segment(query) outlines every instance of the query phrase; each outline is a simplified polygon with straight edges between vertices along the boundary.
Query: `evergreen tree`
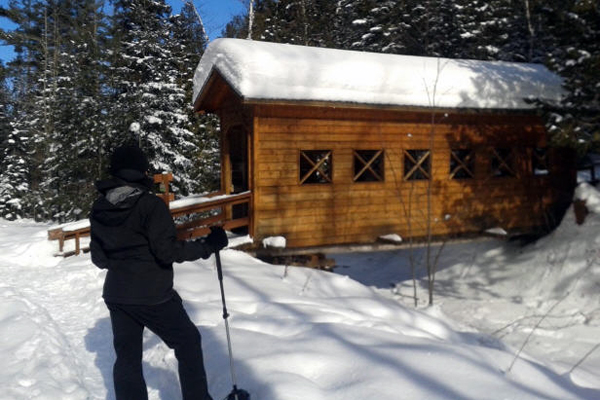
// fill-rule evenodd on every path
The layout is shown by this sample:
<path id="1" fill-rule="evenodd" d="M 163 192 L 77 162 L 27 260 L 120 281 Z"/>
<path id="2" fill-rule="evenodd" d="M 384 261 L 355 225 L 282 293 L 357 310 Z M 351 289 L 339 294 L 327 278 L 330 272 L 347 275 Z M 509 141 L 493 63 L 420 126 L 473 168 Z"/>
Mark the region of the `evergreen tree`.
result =
<path id="1" fill-rule="evenodd" d="M 114 100 L 110 113 L 114 122 L 111 147 L 128 142 L 136 142 L 149 156 L 154 173 L 172 171 L 174 175 L 173 191 L 186 196 L 194 184 L 189 174 L 192 164 L 190 156 L 197 151 L 192 132 L 189 128 L 189 105 L 190 97 L 186 97 L 185 87 L 181 85 L 181 75 L 189 73 L 189 67 L 183 68 L 190 60 L 181 60 L 182 52 L 178 40 L 172 33 L 173 27 L 172 21 L 168 19 L 171 8 L 162 1 L 137 0 L 133 1 L 118 1 L 114 3 L 114 38 L 117 42 L 112 65 Z"/>
<path id="2" fill-rule="evenodd" d="M 53 127 L 45 141 L 45 145 L 50 149 L 43 163 L 44 183 L 42 187 L 43 200 L 53 219 L 62 220 L 79 219 L 86 215 L 95 195 L 92 183 L 96 172 L 97 156 L 97 142 L 103 133 L 99 117 L 102 113 L 101 71 L 99 37 L 104 17 L 100 9 L 103 3 L 93 0 L 59 1 L 52 12 L 53 18 L 49 21 L 61 38 L 52 39 L 54 54 L 50 63 L 52 89 L 50 95 L 52 102 Z"/>
<path id="3" fill-rule="evenodd" d="M 27 137 L 20 134 L 22 133 L 11 124 L 8 132 L 0 148 L 0 155 L 3 159 L 0 163 L 1 170 L 0 175 L 0 217 L 8 219 L 15 219 L 29 216 L 31 204 L 29 200 L 30 193 L 29 178 L 29 167 L 27 153 Z"/>
<path id="4" fill-rule="evenodd" d="M 334 47 L 334 41 L 335 29 L 333 29 L 331 22 L 332 16 L 335 15 L 335 2 L 324 0 L 280 0 L 269 6 L 273 13 L 268 20 L 269 24 L 268 29 L 263 36 L 268 32 L 274 42 L 286 43 L 320 47 Z"/>
<path id="5" fill-rule="evenodd" d="M 6 85 L 7 72 L 5 67 L 2 61 L 0 61 L 0 143 L 4 143 L 10 131 L 9 108 L 9 102 L 10 96 L 7 84 Z"/>
<path id="6" fill-rule="evenodd" d="M 594 1 L 553 1 L 548 7 L 552 7 L 550 21 L 553 34 L 551 49 L 548 62 L 551 68 L 564 78 L 565 98 L 560 105 L 545 105 L 549 131 L 553 134 L 553 138 L 557 143 L 574 145 L 584 152 L 590 149 L 598 151 L 600 147 L 600 78 L 598 72 L 600 68 L 600 5 Z"/>
<path id="7" fill-rule="evenodd" d="M 340 0 L 338 4 L 338 17 L 342 26 L 340 41 L 344 48 L 399 54 L 450 57 L 464 57 L 469 54 L 468 41 L 474 34 L 472 15 L 468 6 L 469 0 L 428 0 L 424 1 L 408 0 Z"/>
<path id="8" fill-rule="evenodd" d="M 477 49 L 474 53 L 478 58 L 496 60 L 524 62 L 543 62 L 545 56 L 544 39 L 546 29 L 545 1 L 539 0 L 531 0 L 511 1 L 501 0 L 481 1 L 473 0 L 468 8 L 477 15 L 473 25 L 477 26 Z"/>
<path id="9" fill-rule="evenodd" d="M 0 62 L 0 217 L 8 219 L 17 219 L 27 215 L 27 194 L 29 190 L 29 179 L 26 149 L 26 137 L 23 137 L 17 129 L 13 128 L 10 109 L 11 97 L 9 89 L 6 83 L 7 72 L 4 66 Z"/>
<path id="10" fill-rule="evenodd" d="M 255 2 L 254 6 L 255 20 L 254 18 L 252 39 L 280 43 L 285 43 L 323 47 L 338 47 L 335 39 L 336 30 L 332 28 L 332 17 L 336 12 L 336 4 L 330 0 L 260 0 Z M 248 34 L 248 15 L 234 17 L 224 30 L 224 36 L 229 37 L 246 38 Z"/>
<path id="11" fill-rule="evenodd" d="M 236 15 L 229 21 L 225 27 L 222 32 L 222 36 L 228 38 L 238 38 L 247 37 L 248 33 L 247 28 L 247 18 L 242 15 Z M 255 18 L 253 31 L 256 29 L 256 24 L 257 20 Z M 260 13 L 259 15 L 261 18 L 264 14 Z M 266 38 L 262 37 L 261 40 L 266 40 Z"/>
<path id="12" fill-rule="evenodd" d="M 220 185 L 220 161 L 218 119 L 213 115 L 199 115 L 193 112 L 192 98 L 193 94 L 193 75 L 206 46 L 204 31 L 192 5 L 186 3 L 179 14 L 171 19 L 172 38 L 174 43 L 173 58 L 177 64 L 177 86 L 183 88 L 183 96 L 177 100 L 183 116 L 180 120 L 177 129 L 190 140 L 193 145 L 182 150 L 185 157 L 191 160 L 191 167 L 183 177 L 186 181 L 187 192 L 196 193 L 217 190 Z"/>
<path id="13" fill-rule="evenodd" d="M 404 4 L 391 0 L 339 0 L 336 15 L 340 25 L 338 40 L 342 48 L 378 52 L 389 52 L 396 53 L 405 51 L 406 46 L 403 40 L 399 40 L 404 29 L 409 26 L 404 26 L 403 16 Z"/>
<path id="14" fill-rule="evenodd" d="M 5 36 L 8 42 L 14 45 L 17 57 L 9 66 L 15 94 L 13 127 L 25 141 L 30 183 L 29 208 L 35 211 L 35 218 L 65 220 L 80 217 L 89 206 L 94 193 L 90 184 L 94 166 L 97 162 L 94 140 L 100 136 L 102 91 L 99 81 L 102 67 L 98 42 L 103 17 L 100 11 L 104 2 L 91 0 L 57 0 L 44 2 L 34 1 L 12 2 L 5 12 L 18 26 L 16 30 Z"/>
<path id="15" fill-rule="evenodd" d="M 21 210 L 30 210 L 28 216 L 42 219 L 46 216 L 43 212 L 42 197 L 38 194 L 43 179 L 40 167 L 46 154 L 42 148 L 50 122 L 49 106 L 44 88 L 47 83 L 44 64 L 47 48 L 44 33 L 47 28 L 44 9 L 44 2 L 37 0 L 27 0 L 17 1 L 11 0 L 8 6 L 0 11 L 3 15 L 18 26 L 12 31 L 0 31 L 4 43 L 14 46 L 16 58 L 8 63 L 8 75 L 12 88 L 11 119 L 11 131 L 14 135 L 14 143 L 10 143 L 14 149 L 11 154 L 21 159 L 29 172 L 27 177 L 13 175 L 11 179 L 14 188 L 28 187 L 30 191 L 24 200 L 20 196 Z M 21 165 L 21 160 L 10 165 Z M 27 179 L 22 181 L 16 179 Z"/>

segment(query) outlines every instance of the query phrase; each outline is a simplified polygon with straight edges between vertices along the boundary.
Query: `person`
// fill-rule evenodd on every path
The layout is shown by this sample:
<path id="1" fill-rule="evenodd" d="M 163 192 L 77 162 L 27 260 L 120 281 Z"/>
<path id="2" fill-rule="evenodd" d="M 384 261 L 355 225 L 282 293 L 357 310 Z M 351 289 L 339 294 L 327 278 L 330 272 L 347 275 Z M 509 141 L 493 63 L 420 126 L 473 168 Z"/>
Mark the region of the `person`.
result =
<path id="1" fill-rule="evenodd" d="M 103 297 L 110 314 L 116 360 L 113 369 L 113 380 L 117 400 L 143 400 L 149 398 L 142 369 L 143 335 L 144 327 L 152 331 L 173 349 L 177 360 L 181 391 L 184 400 L 213 400 L 209 394 L 203 359 L 200 334 L 183 307 L 182 300 L 173 287 L 173 264 L 207 257 L 228 245 L 228 239 L 222 228 L 213 228 L 208 236 L 192 241 L 181 241 L 177 239 L 175 226 L 168 208 L 162 200 L 152 193 L 153 182 L 148 176 L 149 164 L 145 154 L 137 146 L 122 146 L 113 151 L 110 161 L 110 179 L 95 182 L 99 194 L 90 212 L 91 234 L 90 250 L 92 262 L 98 267 L 107 271 L 103 288 Z"/>

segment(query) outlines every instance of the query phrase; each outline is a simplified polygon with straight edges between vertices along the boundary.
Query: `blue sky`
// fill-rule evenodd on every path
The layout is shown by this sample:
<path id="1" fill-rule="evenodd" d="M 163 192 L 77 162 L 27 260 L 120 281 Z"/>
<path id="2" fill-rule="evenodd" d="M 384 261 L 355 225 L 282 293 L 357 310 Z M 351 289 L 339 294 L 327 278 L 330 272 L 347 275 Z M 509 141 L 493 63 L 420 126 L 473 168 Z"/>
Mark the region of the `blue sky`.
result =
<path id="1" fill-rule="evenodd" d="M 211 40 L 219 37 L 226 24 L 231 20 L 233 16 L 240 14 L 245 11 L 247 1 L 241 0 L 193 0 L 204 22 L 207 32 Z M 0 46 L 0 60 L 5 62 L 10 60 L 14 55 L 11 46 Z M 172 6 L 174 14 L 178 12 L 185 1 L 182 0 L 165 0 Z M 5 18 L 0 18 L 0 25 L 3 28 L 14 28 L 13 24 Z M 8 4 L 9 0 L 0 0 L 0 5 L 5 6 Z"/>

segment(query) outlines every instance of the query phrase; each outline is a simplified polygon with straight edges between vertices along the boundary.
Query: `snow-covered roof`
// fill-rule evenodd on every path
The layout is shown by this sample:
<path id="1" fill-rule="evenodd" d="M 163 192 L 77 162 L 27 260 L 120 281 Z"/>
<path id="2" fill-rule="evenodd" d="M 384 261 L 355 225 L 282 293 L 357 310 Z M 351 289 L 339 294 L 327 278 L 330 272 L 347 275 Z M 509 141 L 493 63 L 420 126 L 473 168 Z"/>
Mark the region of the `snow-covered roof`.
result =
<path id="1" fill-rule="evenodd" d="M 523 99 L 560 100 L 563 92 L 561 79 L 541 64 L 497 62 L 397 55 L 341 50 L 236 39 L 216 39 L 208 46 L 196 70 L 194 77 L 194 103 L 203 90 L 213 71 L 217 71 L 236 92 L 246 101 L 308 101 L 415 107 L 498 109 L 524 109 L 533 107 Z"/>

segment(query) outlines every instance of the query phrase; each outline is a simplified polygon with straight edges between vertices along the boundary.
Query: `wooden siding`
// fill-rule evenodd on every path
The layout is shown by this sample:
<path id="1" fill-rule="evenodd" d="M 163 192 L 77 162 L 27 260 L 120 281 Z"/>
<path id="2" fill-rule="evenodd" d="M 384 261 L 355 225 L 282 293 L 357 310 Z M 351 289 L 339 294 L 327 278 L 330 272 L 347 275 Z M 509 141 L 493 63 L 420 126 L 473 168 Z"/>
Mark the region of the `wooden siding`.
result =
<path id="1" fill-rule="evenodd" d="M 507 229 L 527 228 L 544 224 L 544 211 L 552 201 L 548 176 L 533 176 L 529 163 L 531 148 L 545 146 L 545 132 L 538 119 L 533 115 L 442 112 L 435 114 L 431 112 L 321 108 L 257 105 L 254 111 L 252 164 L 253 218 L 253 233 L 256 240 L 275 235 L 285 235 L 289 248 L 332 244 L 372 242 L 384 234 L 397 233 L 404 237 L 424 237 L 427 232 L 427 192 L 431 190 L 431 229 L 435 236 L 475 232 L 497 226 Z M 299 154 L 300 150 L 333 150 L 333 184 L 299 184 Z M 353 182 L 354 172 L 353 150 L 385 150 L 383 182 Z M 404 150 L 423 149 L 431 150 L 433 179 L 430 186 L 428 181 L 404 181 Z M 475 150 L 475 179 L 450 180 L 450 151 L 456 147 Z M 517 177 L 492 177 L 490 160 L 493 147 L 517 150 Z"/>

